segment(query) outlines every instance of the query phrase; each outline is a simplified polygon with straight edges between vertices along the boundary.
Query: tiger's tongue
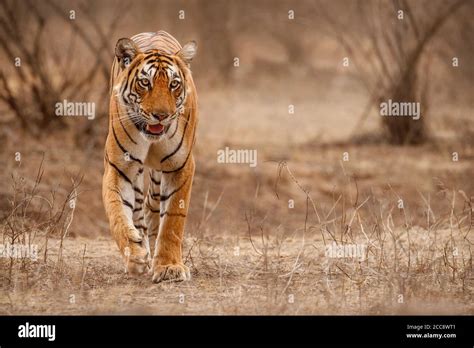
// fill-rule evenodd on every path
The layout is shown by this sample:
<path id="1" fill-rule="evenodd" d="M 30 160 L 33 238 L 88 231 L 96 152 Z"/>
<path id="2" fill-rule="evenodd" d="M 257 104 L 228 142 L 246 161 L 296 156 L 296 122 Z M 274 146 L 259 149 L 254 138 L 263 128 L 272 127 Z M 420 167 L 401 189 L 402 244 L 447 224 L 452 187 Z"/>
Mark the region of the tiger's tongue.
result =
<path id="1" fill-rule="evenodd" d="M 147 125 L 147 127 L 148 131 L 155 134 L 159 134 L 163 131 L 164 127 L 164 126 L 160 124 L 155 124 L 157 125 Z"/>

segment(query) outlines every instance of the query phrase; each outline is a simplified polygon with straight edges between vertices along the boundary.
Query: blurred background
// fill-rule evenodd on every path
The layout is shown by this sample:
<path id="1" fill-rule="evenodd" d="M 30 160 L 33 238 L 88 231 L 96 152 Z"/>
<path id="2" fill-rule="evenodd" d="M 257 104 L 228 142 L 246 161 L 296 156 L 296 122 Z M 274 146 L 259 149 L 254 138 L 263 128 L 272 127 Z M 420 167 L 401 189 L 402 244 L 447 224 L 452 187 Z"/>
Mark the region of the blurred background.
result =
<path id="1" fill-rule="evenodd" d="M 200 117 L 195 155 L 197 167 L 187 228 L 188 236 L 215 240 L 227 235 L 234 239 L 253 232 L 248 218 L 271 234 L 301 233 L 307 222 L 321 228 L 321 221 L 334 215 L 338 225 L 321 233 L 347 233 L 346 209 L 355 207 L 367 198 L 367 218 L 359 221 L 361 226 L 381 226 L 379 211 L 393 211 L 394 225 L 431 226 L 434 218 L 448 218 L 455 207 L 464 217 L 460 223 L 472 223 L 474 144 L 473 92 L 474 76 L 474 2 L 467 0 L 439 1 L 373 0 L 363 1 L 205 0 L 65 1 L 1 0 L 0 9 L 0 217 L 4 222 L 4 233 L 21 196 L 40 194 L 48 199 L 48 208 L 38 202 L 28 205 L 31 219 L 20 224 L 18 229 L 43 228 L 66 218 L 61 203 L 77 193 L 74 219 L 67 229 L 68 237 L 109 238 L 108 225 L 101 202 L 101 184 L 103 169 L 103 148 L 107 132 L 109 72 L 116 40 L 142 32 L 166 30 L 183 44 L 192 39 L 198 42 L 198 53 L 191 66 L 198 92 Z M 409 117 L 381 118 L 380 103 L 388 100 L 421 103 L 421 119 L 415 120 Z M 257 149 L 259 166 L 217 163 L 217 151 L 228 146 L 232 149 Z M 96 103 L 96 118 L 55 116 L 55 104 L 64 100 Z M 308 213 L 308 192 L 320 217 Z M 65 229 L 51 228 L 47 233 L 54 236 Z M 290 210 L 289 199 L 296 203 Z M 400 211 L 400 199 L 406 211 Z"/>
<path id="2" fill-rule="evenodd" d="M 459 139 L 457 151 L 464 162 L 472 157 L 473 105 L 472 90 L 474 78 L 473 22 L 474 6 L 473 1 L 266 1 L 222 1 L 218 0 L 170 1 L 20 1 L 6 0 L 0 6 L 0 58 L 2 62 L 0 78 L 0 135 L 3 169 L 19 166 L 14 153 L 22 153 L 21 166 L 34 168 L 40 157 L 35 154 L 45 152 L 51 172 L 82 172 L 90 196 L 85 214 L 103 217 L 99 194 L 103 147 L 106 138 L 109 70 L 116 41 L 140 32 L 166 30 L 182 42 L 198 40 L 199 53 L 192 67 L 199 94 L 201 117 L 197 141 L 198 172 L 204 174 L 206 166 L 216 166 L 216 151 L 226 146 L 259 150 L 259 169 L 246 171 L 252 181 L 264 171 L 266 160 L 290 160 L 307 151 L 297 146 L 332 146 L 336 151 L 336 167 L 344 151 L 340 144 L 370 144 L 385 144 L 403 146 L 426 144 L 446 149 L 445 156 L 449 161 L 455 149 L 445 147 Z M 414 122 L 411 118 L 381 118 L 379 104 L 389 99 L 396 101 L 413 101 L 421 103 L 421 119 Z M 55 116 L 55 103 L 65 100 L 76 102 L 95 102 L 96 118 Z M 321 169 L 323 152 L 315 149 L 304 166 L 310 174 L 310 183 L 318 189 L 325 185 L 315 177 Z M 9 170 L 5 170 L 2 177 L 0 207 L 6 208 Z M 209 185 L 211 190 L 226 186 L 224 177 L 217 176 Z M 376 146 L 369 149 L 365 160 L 380 161 Z M 220 169 L 235 172 L 245 169 L 235 164 Z M 381 173 L 380 180 L 388 178 Z"/>

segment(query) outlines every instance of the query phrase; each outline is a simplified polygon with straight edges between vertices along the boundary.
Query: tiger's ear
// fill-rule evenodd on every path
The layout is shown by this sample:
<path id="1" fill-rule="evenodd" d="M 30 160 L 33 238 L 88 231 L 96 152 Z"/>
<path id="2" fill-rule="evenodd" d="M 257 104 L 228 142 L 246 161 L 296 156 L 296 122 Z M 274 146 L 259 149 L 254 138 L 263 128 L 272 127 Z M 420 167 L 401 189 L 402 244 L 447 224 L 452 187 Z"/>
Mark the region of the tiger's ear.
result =
<path id="1" fill-rule="evenodd" d="M 115 49 L 115 54 L 119 62 L 122 69 L 128 67 L 132 61 L 139 52 L 138 48 L 132 40 L 128 38 L 122 38 L 118 40 Z"/>
<path id="2" fill-rule="evenodd" d="M 194 40 L 185 44 L 181 49 L 181 50 L 176 53 L 176 56 L 180 57 L 189 67 L 190 63 L 196 54 L 197 50 L 197 44 Z"/>

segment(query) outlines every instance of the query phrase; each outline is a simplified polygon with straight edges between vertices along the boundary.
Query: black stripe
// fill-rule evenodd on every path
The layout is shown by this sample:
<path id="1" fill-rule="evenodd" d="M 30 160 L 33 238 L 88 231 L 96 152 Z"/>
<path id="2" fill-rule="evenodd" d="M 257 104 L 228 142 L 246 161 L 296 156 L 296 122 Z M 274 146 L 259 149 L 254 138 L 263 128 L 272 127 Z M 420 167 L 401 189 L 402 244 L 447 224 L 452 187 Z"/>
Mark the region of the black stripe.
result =
<path id="1" fill-rule="evenodd" d="M 125 97 L 125 91 L 128 90 L 129 83 L 134 79 L 137 74 L 137 70 L 135 73 L 134 77 L 131 79 L 130 80 L 130 76 L 134 71 L 134 66 L 130 66 L 127 75 L 126 83 L 124 85 L 121 92 L 122 96 Z M 129 102 L 128 98 L 127 96 L 127 99 Z"/>
<path id="2" fill-rule="evenodd" d="M 136 198 L 135 201 L 137 203 L 142 204 L 143 203 L 143 199 L 140 199 Z"/>
<path id="3" fill-rule="evenodd" d="M 130 207 L 125 204 L 124 203 L 124 201 L 120 200 L 116 199 L 118 200 L 113 199 L 115 200 L 110 200 L 109 203 L 114 203 L 116 202 L 120 204 L 123 204 L 128 207 Z"/>
<path id="4" fill-rule="evenodd" d="M 177 172 L 183 169 L 185 166 L 191 154 L 192 150 L 194 146 L 195 136 L 195 130 L 194 128 L 193 134 L 193 138 L 191 147 L 186 158 L 184 162 L 179 168 L 169 171 L 164 171 L 163 169 L 162 173 L 166 173 L 165 174 Z"/>
<path id="5" fill-rule="evenodd" d="M 160 55 L 161 54 L 153 50 L 149 50 L 145 52 L 144 62 L 151 58 L 154 58 L 156 61 L 159 57 Z"/>
<path id="6" fill-rule="evenodd" d="M 162 202 L 167 200 L 174 194 L 182 189 L 186 183 L 188 179 L 187 177 L 186 180 L 176 189 L 167 195 L 161 195 L 160 197 L 160 201 L 162 201 Z"/>
<path id="7" fill-rule="evenodd" d="M 134 225 L 135 228 L 140 229 L 147 230 L 147 227 L 143 225 Z"/>
<path id="8" fill-rule="evenodd" d="M 118 114 L 118 118 L 123 130 L 130 140 L 132 142 L 135 144 L 138 144 L 131 136 L 126 129 L 124 125 L 120 116 Z"/>
<path id="9" fill-rule="evenodd" d="M 119 190 L 115 188 L 109 187 L 107 187 L 109 190 L 115 192 L 120 198 L 122 202 L 122 203 L 129 207 L 133 210 L 133 207 L 131 203 L 124 199 Z"/>
<path id="10" fill-rule="evenodd" d="M 127 206 L 133 210 L 133 205 L 129 202 L 121 197 L 123 204 Z"/>
<path id="11" fill-rule="evenodd" d="M 133 119 L 132 122 L 135 127 L 138 130 L 136 131 L 142 132 L 143 129 L 140 123 L 140 121 Z"/>
<path id="12" fill-rule="evenodd" d="M 142 207 L 141 206 L 138 208 L 133 209 L 133 212 L 138 212 L 142 210 Z"/>
<path id="13" fill-rule="evenodd" d="M 176 127 L 173 133 L 169 139 L 172 139 L 175 135 L 176 134 L 179 127 L 179 122 L 176 122 Z"/>
<path id="14" fill-rule="evenodd" d="M 159 208 L 158 210 L 154 209 L 147 203 L 146 205 L 147 209 L 153 213 L 160 213 L 160 212 Z"/>
<path id="15" fill-rule="evenodd" d="M 140 190 L 141 189 L 135 186 L 133 188 L 135 192 L 139 193 L 139 194 L 143 195 L 143 192 Z"/>
<path id="16" fill-rule="evenodd" d="M 158 180 L 154 179 L 152 175 L 150 173 L 150 178 L 152 182 L 156 185 L 161 185 L 161 181 L 156 181 Z"/>
<path id="17" fill-rule="evenodd" d="M 153 193 L 150 195 L 152 199 L 154 199 L 158 197 L 160 197 L 160 193 Z"/>
<path id="18" fill-rule="evenodd" d="M 172 217 L 170 216 L 177 217 L 184 217 L 185 219 L 186 215 L 187 214 L 177 213 L 173 213 L 163 212 L 165 213 L 160 213 L 160 217 L 162 217 L 166 215 Z"/>
<path id="19" fill-rule="evenodd" d="M 162 159 L 161 159 L 160 163 L 164 163 L 163 162 L 177 153 L 181 147 L 183 143 L 186 132 L 188 126 L 191 113 L 189 113 L 187 118 L 186 120 L 186 124 L 183 132 L 182 137 L 176 149 L 172 152 L 166 156 Z"/>
<path id="20" fill-rule="evenodd" d="M 189 158 L 192 151 L 192 147 L 188 154 L 183 164 L 178 168 L 173 170 L 168 171 L 164 171 L 164 170 L 161 172 L 165 174 L 177 172 L 183 169 L 187 162 Z"/>
<path id="21" fill-rule="evenodd" d="M 133 185 L 131 180 L 127 177 L 125 173 L 124 173 L 113 163 L 106 157 L 107 162 L 119 173 L 122 178 L 126 180 L 129 184 Z"/>
<path id="22" fill-rule="evenodd" d="M 164 55 L 158 55 L 156 59 L 156 63 L 157 61 L 160 65 L 162 65 L 160 64 L 169 66 L 171 65 L 175 65 L 175 63 L 171 58 Z"/>
<path id="23" fill-rule="evenodd" d="M 139 94 L 133 91 L 130 91 L 129 96 L 130 100 L 132 95 L 134 98 L 133 102 L 138 102 L 139 100 L 139 96 L 140 98 Z"/>
<path id="24" fill-rule="evenodd" d="M 149 58 L 145 58 L 144 61 L 144 65 L 154 65 L 152 66 L 158 70 L 162 70 L 171 66 L 177 65 L 172 60 L 167 57 L 163 56 L 150 56 Z"/>
<path id="25" fill-rule="evenodd" d="M 122 146 L 118 139 L 114 128 L 113 123 L 112 124 L 112 129 L 115 140 L 117 144 L 124 154 L 127 153 L 128 153 L 130 158 L 135 161 L 143 165 L 143 162 L 139 159 L 133 156 L 127 149 Z"/>

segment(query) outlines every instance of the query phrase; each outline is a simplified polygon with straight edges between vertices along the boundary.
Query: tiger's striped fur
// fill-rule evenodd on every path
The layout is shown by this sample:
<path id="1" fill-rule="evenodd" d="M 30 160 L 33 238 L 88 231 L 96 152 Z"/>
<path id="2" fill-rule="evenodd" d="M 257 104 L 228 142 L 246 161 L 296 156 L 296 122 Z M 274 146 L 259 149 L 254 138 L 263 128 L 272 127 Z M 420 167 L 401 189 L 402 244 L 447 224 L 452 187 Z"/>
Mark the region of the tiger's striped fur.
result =
<path id="1" fill-rule="evenodd" d="M 196 44 L 192 41 L 182 47 L 172 36 L 162 30 L 156 33 L 144 33 L 136 35 L 129 39 L 121 39 L 117 42 L 115 59 L 112 65 L 110 84 L 109 127 L 105 150 L 103 186 L 102 192 L 105 209 L 110 223 L 111 232 L 125 261 L 127 272 L 140 274 L 150 269 L 154 283 L 166 280 L 186 280 L 190 278 L 189 268 L 182 261 L 182 243 L 187 212 L 189 205 L 195 166 L 192 150 L 194 144 L 197 121 L 197 96 L 189 65 L 196 52 Z M 144 189 L 145 169 L 149 172 L 150 181 L 146 195 Z"/>

